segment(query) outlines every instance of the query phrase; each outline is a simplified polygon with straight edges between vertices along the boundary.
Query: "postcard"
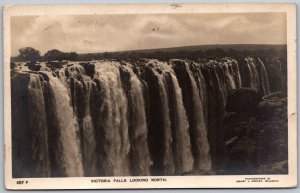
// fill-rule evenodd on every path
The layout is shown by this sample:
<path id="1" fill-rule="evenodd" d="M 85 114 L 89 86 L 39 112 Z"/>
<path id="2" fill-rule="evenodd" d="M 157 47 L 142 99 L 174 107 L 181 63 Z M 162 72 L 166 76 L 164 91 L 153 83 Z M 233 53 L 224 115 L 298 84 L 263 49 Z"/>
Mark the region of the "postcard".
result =
<path id="1" fill-rule="evenodd" d="M 296 4 L 162 4 L 92 5 L 7 5 L 4 9 L 4 90 L 5 184 L 7 189 L 120 189 L 191 188 L 256 188 L 297 187 L 297 177 L 296 40 Z"/>

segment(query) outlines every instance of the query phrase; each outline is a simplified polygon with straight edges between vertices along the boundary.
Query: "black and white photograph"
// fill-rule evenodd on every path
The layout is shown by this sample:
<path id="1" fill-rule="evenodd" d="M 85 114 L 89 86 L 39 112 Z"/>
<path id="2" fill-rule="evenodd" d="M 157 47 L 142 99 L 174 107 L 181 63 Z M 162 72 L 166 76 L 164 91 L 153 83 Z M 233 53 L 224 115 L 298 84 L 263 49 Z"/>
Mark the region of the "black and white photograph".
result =
<path id="1" fill-rule="evenodd" d="M 6 188 L 29 189 L 91 188 L 95 189 L 118 188 L 172 188 L 231 187 L 295 187 L 297 182 L 296 169 L 296 76 L 293 70 L 296 66 L 294 51 L 296 47 L 293 41 L 295 24 L 295 8 L 292 4 L 264 5 L 205 5 L 164 4 L 158 5 L 132 5 L 96 6 L 88 11 L 90 6 L 7 6 L 5 29 L 5 94 L 5 138 L 6 168 Z M 222 184 L 222 179 L 227 177 L 231 178 L 228 185 Z M 69 180 L 63 185 L 55 186 L 55 182 Z M 247 6 L 254 7 L 248 11 Z"/>

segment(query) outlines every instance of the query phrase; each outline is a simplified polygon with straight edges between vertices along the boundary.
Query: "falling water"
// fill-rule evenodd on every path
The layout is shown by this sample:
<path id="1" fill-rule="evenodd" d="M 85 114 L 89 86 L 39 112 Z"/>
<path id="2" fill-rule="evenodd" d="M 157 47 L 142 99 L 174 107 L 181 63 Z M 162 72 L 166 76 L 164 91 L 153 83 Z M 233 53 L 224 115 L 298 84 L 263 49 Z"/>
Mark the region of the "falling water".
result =
<path id="1" fill-rule="evenodd" d="M 82 120 L 83 133 L 83 137 L 82 141 L 83 145 L 82 151 L 83 157 L 83 161 L 85 173 L 85 176 L 94 176 L 98 173 L 96 173 L 97 169 L 96 163 L 97 159 L 96 152 L 96 142 L 94 128 L 92 121 L 92 119 L 90 113 L 90 95 L 92 83 L 88 81 L 84 82 L 85 94 L 86 92 L 85 99 L 85 103 L 86 105 L 85 110 L 85 114 Z"/>
<path id="2" fill-rule="evenodd" d="M 36 166 L 35 170 L 33 175 L 39 175 L 43 177 L 50 176 L 50 167 L 48 149 L 48 129 L 47 120 L 45 112 L 45 107 L 43 93 L 43 89 L 42 82 L 39 75 L 35 74 L 31 74 L 29 83 L 28 88 L 28 104 L 29 104 L 28 108 L 30 109 L 29 114 L 30 112 L 29 119 L 29 126 L 32 130 L 32 143 L 33 153 L 32 157 L 35 162 Z"/>
<path id="3" fill-rule="evenodd" d="M 247 58 L 245 59 L 247 63 L 246 63 L 248 68 L 250 72 L 251 87 L 254 88 L 258 88 L 259 84 L 259 76 L 256 68 L 255 63 L 253 58 Z"/>
<path id="4" fill-rule="evenodd" d="M 60 139 L 58 139 L 61 146 L 62 151 L 61 164 L 64 170 L 66 176 L 82 176 L 84 175 L 82 163 L 82 158 L 80 150 L 79 140 L 76 135 L 79 131 L 78 124 L 72 108 L 70 99 L 67 88 L 64 86 L 60 80 L 51 73 L 48 73 L 49 81 L 50 86 L 54 94 L 55 106 L 56 113 L 57 117 L 60 134 Z"/>
<path id="5" fill-rule="evenodd" d="M 143 91 L 143 86 L 136 74 L 133 71 L 131 67 L 123 65 L 123 67 L 130 75 L 130 98 L 129 98 L 132 109 L 132 113 L 131 144 L 132 159 L 134 171 L 133 170 L 134 175 L 141 175 L 143 176 L 150 175 L 150 170 L 151 160 L 148 148 L 147 139 L 147 125 L 146 118 L 145 105 Z"/>
<path id="6" fill-rule="evenodd" d="M 176 107 L 175 108 L 177 109 L 176 114 L 176 124 L 176 138 L 177 158 L 179 162 L 178 166 L 178 170 L 179 174 L 181 174 L 187 172 L 191 172 L 193 168 L 194 160 L 191 153 L 191 149 L 190 138 L 188 134 L 188 130 L 189 124 L 186 116 L 186 112 L 184 106 L 183 106 L 181 89 L 180 88 L 176 78 L 174 74 L 170 74 L 172 81 L 173 85 L 175 94 Z"/>
<path id="7" fill-rule="evenodd" d="M 13 147 L 17 148 L 16 153 L 31 148 L 28 154 L 21 154 L 33 163 L 29 173 L 22 164 L 14 169 L 13 175 L 18 177 L 27 176 L 41 177 L 52 176 L 123 176 L 134 175 L 138 176 L 157 175 L 182 175 L 195 173 L 202 174 L 219 168 L 223 161 L 224 145 L 221 120 L 225 113 L 225 106 L 229 90 L 248 86 L 258 89 L 260 93 L 267 95 L 278 87 L 270 87 L 270 77 L 278 76 L 268 72 L 273 68 L 261 60 L 248 57 L 243 62 L 228 58 L 198 61 L 174 60 L 167 62 L 146 59 L 134 62 L 114 61 L 67 62 L 60 69 L 52 70 L 46 67 L 41 68 L 39 72 L 34 72 L 22 66 L 15 71 L 12 80 L 12 94 L 16 101 L 13 106 L 14 120 L 23 120 L 24 128 L 23 134 L 27 132 L 32 133 L 30 139 L 23 140 L 24 145 L 18 145 L 18 140 L 13 140 Z M 28 93 L 27 103 L 20 103 L 22 94 L 15 94 L 18 89 Z M 13 124 L 14 137 L 22 127 L 14 124 Z M 279 80 L 284 81 L 283 76 L 279 75 Z"/>
<path id="8" fill-rule="evenodd" d="M 268 75 L 264 64 L 261 60 L 261 59 L 258 58 L 259 64 L 260 64 L 261 74 L 261 80 L 262 88 L 264 95 L 266 95 L 270 94 L 270 90 L 269 85 Z"/>
<path id="9" fill-rule="evenodd" d="M 207 130 L 205 122 L 204 113 L 204 108 L 203 103 L 199 94 L 200 93 L 196 83 L 196 81 L 192 74 L 191 70 L 190 70 L 188 65 L 186 63 L 186 69 L 188 73 L 191 83 L 192 91 L 192 96 L 194 117 L 196 129 L 196 135 L 190 137 L 194 137 L 196 139 L 195 148 L 198 153 L 195 157 L 196 164 L 195 162 L 195 164 L 197 169 L 201 171 L 207 171 L 211 170 L 211 161 L 209 151 L 209 145 L 207 137 Z"/>
<path id="10" fill-rule="evenodd" d="M 79 64 L 75 63 L 59 71 L 59 78 L 68 90 L 68 94 L 72 97 L 74 114 L 75 113 L 79 124 L 80 132 L 79 136 L 81 143 L 82 160 L 84 169 L 84 176 L 95 176 L 97 173 L 97 168 L 96 143 L 94 127 L 92 121 L 90 113 L 90 100 L 91 88 L 93 84 L 90 77 L 87 76 L 83 67 Z M 69 81 L 70 83 L 70 78 L 72 80 L 70 85 Z"/>
<path id="11" fill-rule="evenodd" d="M 163 124 L 162 122 L 163 128 L 163 148 L 163 157 L 160 159 L 163 159 L 162 164 L 163 162 L 163 171 L 162 173 L 166 175 L 166 174 L 170 175 L 174 174 L 175 170 L 174 161 L 172 150 L 172 140 L 171 121 L 169 115 L 169 107 L 167 90 L 166 85 L 166 80 L 165 80 L 163 75 L 159 73 L 154 69 L 151 69 L 153 73 L 157 78 L 159 87 L 159 93 L 162 103 L 162 107 L 161 108 L 163 116 Z"/>
<path id="12" fill-rule="evenodd" d="M 100 114 L 98 118 L 101 123 L 101 128 L 95 128 L 100 130 L 101 139 L 95 139 L 101 144 L 102 154 L 98 155 L 103 168 L 103 175 L 110 175 L 119 176 L 130 175 L 129 170 L 128 156 L 129 152 L 130 145 L 128 135 L 127 108 L 127 99 L 121 83 L 120 74 L 117 64 L 113 63 L 104 62 L 96 65 L 96 70 L 95 79 L 99 81 L 101 86 L 100 89 L 103 96 L 103 102 L 100 108 Z"/>
<path id="13" fill-rule="evenodd" d="M 235 83 L 235 81 L 231 67 L 231 60 L 230 62 L 226 62 L 224 63 L 225 69 L 225 71 L 224 72 L 227 78 L 227 84 L 229 87 L 229 89 L 236 89 L 237 87 Z"/>
<path id="14" fill-rule="evenodd" d="M 173 114 L 173 127 L 171 123 L 172 130 L 173 142 L 172 140 L 174 150 L 173 155 L 174 153 L 175 167 L 176 173 L 182 174 L 183 173 L 190 172 L 193 168 L 193 164 L 194 160 L 191 153 L 191 147 L 189 133 L 188 134 L 189 123 L 187 119 L 186 112 L 183 103 L 182 96 L 182 92 L 177 80 L 177 79 L 173 70 L 170 66 L 165 63 L 154 61 L 153 63 L 157 71 L 160 71 L 161 73 L 159 76 L 165 81 L 165 85 L 167 85 L 166 79 L 169 75 L 170 79 L 169 86 L 174 93 L 168 93 L 171 95 L 169 96 L 167 92 L 166 95 L 167 96 L 172 98 L 174 103 L 173 106 L 175 112 Z M 167 109 L 166 109 L 165 111 L 171 111 Z M 172 101 L 169 101 L 169 105 L 170 103 Z"/>

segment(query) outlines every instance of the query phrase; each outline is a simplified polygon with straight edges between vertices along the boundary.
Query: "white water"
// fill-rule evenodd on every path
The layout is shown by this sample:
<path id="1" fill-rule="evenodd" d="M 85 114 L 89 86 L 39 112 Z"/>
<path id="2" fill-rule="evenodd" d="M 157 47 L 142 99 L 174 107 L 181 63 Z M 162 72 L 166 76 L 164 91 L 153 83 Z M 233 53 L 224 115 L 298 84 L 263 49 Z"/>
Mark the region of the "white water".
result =
<path id="1" fill-rule="evenodd" d="M 186 62 L 186 68 L 191 84 L 191 98 L 194 115 L 187 115 L 183 100 L 183 94 L 177 79 L 181 74 L 176 75 L 168 63 L 155 60 L 149 60 L 137 66 L 128 63 L 124 65 L 113 61 L 103 61 L 95 63 L 95 73 L 91 77 L 86 74 L 84 67 L 76 63 L 72 66 L 66 66 L 54 72 L 59 75 L 59 79 L 50 72 L 45 70 L 50 82 L 41 83 L 39 75 L 30 72 L 30 82 L 28 86 L 29 100 L 29 105 L 33 112 L 30 116 L 30 128 L 34 128 L 33 155 L 33 160 L 37 162 L 36 173 L 41 176 L 49 176 L 51 172 L 48 155 L 47 134 L 48 126 L 42 84 L 49 84 L 53 94 L 53 109 L 58 121 L 58 139 L 51 139 L 57 141 L 59 147 L 58 152 L 60 158 L 59 163 L 63 169 L 63 176 L 99 176 L 151 175 L 150 167 L 153 163 L 149 152 L 148 135 L 148 127 L 145 107 L 148 101 L 144 96 L 143 80 L 148 84 L 154 84 L 156 89 L 158 83 L 159 100 L 161 101 L 160 111 L 162 111 L 161 134 L 157 140 L 162 140 L 162 175 L 182 174 L 191 172 L 195 169 L 204 172 L 212 169 L 210 150 L 207 137 L 207 112 L 216 109 L 209 109 L 207 104 L 208 98 L 206 91 L 206 83 L 201 73 L 202 64 L 197 66 L 198 73 Z M 214 91 L 220 95 L 215 100 L 221 106 L 225 106 L 228 89 L 241 88 L 241 74 L 235 60 L 228 58 L 220 61 L 209 61 L 210 70 L 213 81 L 209 80 Z M 262 83 L 264 94 L 270 93 L 269 88 L 268 76 L 264 64 L 255 64 L 253 59 L 247 58 L 246 66 L 249 70 L 251 78 L 251 87 L 258 88 Z M 188 116 L 193 116 L 194 123 L 198 140 L 195 147 L 192 147 L 189 130 L 189 121 Z M 153 75 L 157 78 L 157 82 L 149 82 L 143 79 L 143 68 L 150 64 Z M 129 74 L 129 83 L 122 82 L 120 70 L 124 73 Z M 194 158 L 191 149 L 197 149 L 199 156 Z M 93 98 L 94 89 L 98 89 L 96 93 L 97 99 Z M 129 110 L 133 111 L 132 116 L 129 123 Z M 92 105 L 100 106 L 95 112 Z M 137 75 L 136 72 L 137 68 L 141 71 Z M 93 100 L 100 104 L 92 104 Z"/>
<path id="2" fill-rule="evenodd" d="M 131 139 L 132 143 L 131 145 L 135 164 L 134 162 L 135 167 L 138 167 L 136 175 L 141 175 L 143 176 L 150 175 L 150 167 L 152 163 L 149 152 L 147 141 L 147 125 L 146 118 L 145 105 L 143 93 L 143 86 L 137 76 L 132 70 L 132 68 L 127 66 L 122 66 L 130 73 L 130 87 L 131 85 L 130 94 L 130 98 L 132 106 L 133 111 L 132 114 L 133 118 L 132 125 L 133 135 L 133 139 Z"/>
<path id="3" fill-rule="evenodd" d="M 233 61 L 228 61 L 224 63 L 225 68 L 225 72 L 224 73 L 226 74 L 227 80 L 227 84 L 229 87 L 229 89 L 236 89 L 237 87 L 235 83 L 235 82 L 232 70 L 228 70 L 231 68 L 229 66 L 233 65 L 230 63 Z"/>
<path id="4" fill-rule="evenodd" d="M 268 75 L 264 64 L 261 60 L 261 59 L 258 58 L 259 63 L 261 66 L 261 75 L 262 73 L 261 79 L 262 87 L 264 95 L 266 95 L 270 94 L 270 90 L 269 85 Z"/>
<path id="5" fill-rule="evenodd" d="M 28 117 L 29 117 L 29 126 L 32 130 L 32 147 L 33 153 L 32 158 L 35 162 L 36 166 L 33 176 L 37 174 L 43 177 L 49 177 L 51 172 L 50 167 L 48 149 L 48 128 L 46 115 L 45 110 L 45 106 L 43 92 L 43 88 L 42 83 L 39 78 L 39 75 L 31 74 L 29 83 L 28 88 L 28 108 L 30 109 Z"/>
<path id="6" fill-rule="evenodd" d="M 253 58 L 246 58 L 245 61 L 246 59 L 247 66 L 250 72 L 251 87 L 254 88 L 258 88 L 259 86 L 259 76 L 255 65 L 254 60 Z"/>
<path id="7" fill-rule="evenodd" d="M 179 162 L 178 169 L 179 174 L 185 173 L 187 172 L 191 172 L 193 168 L 194 160 L 191 151 L 191 146 L 189 134 L 188 130 L 189 126 L 189 124 L 187 118 L 185 109 L 183 105 L 183 103 L 181 89 L 179 86 L 177 79 L 174 74 L 170 74 L 172 80 L 175 93 L 175 98 L 177 110 L 176 111 L 176 121 L 177 137 L 177 145 L 176 143 L 178 154 L 178 158 L 177 158 Z"/>
<path id="8" fill-rule="evenodd" d="M 172 152 L 172 137 L 171 122 L 169 114 L 169 108 L 168 97 L 166 87 L 166 82 L 162 74 L 158 73 L 155 69 L 152 69 L 153 74 L 154 73 L 158 80 L 160 97 L 162 101 L 163 121 L 163 140 L 164 142 L 163 157 L 162 156 L 164 169 L 163 173 L 166 174 L 172 175 L 175 171 L 174 160 Z"/>
<path id="9" fill-rule="evenodd" d="M 197 138 L 198 140 L 195 147 L 199 153 L 198 163 L 195 163 L 197 169 L 201 171 L 208 171 L 212 169 L 209 149 L 209 145 L 207 135 L 207 130 L 205 122 L 204 113 L 203 115 L 204 109 L 203 103 L 201 100 L 202 97 L 199 96 L 200 91 L 197 86 L 195 79 L 192 74 L 187 64 L 185 64 L 187 72 L 188 72 L 191 83 L 192 90 L 192 94 L 193 98 L 192 97 L 194 112 L 195 125 L 197 133 Z"/>
<path id="10" fill-rule="evenodd" d="M 52 73 L 48 73 L 49 81 L 50 86 L 54 94 L 55 106 L 56 113 L 58 121 L 60 136 L 59 142 L 61 145 L 62 154 L 61 161 L 62 166 L 67 177 L 78 176 L 82 176 L 84 175 L 82 163 L 82 158 L 80 148 L 80 143 L 77 134 L 79 131 L 77 120 L 73 112 L 73 109 L 71 105 L 69 94 L 67 89 L 58 78 L 53 76 Z"/>
<path id="11" fill-rule="evenodd" d="M 85 172 L 85 176 L 93 176 L 97 175 L 97 158 L 96 153 L 97 155 L 96 149 L 96 145 L 97 145 L 95 137 L 95 131 L 90 113 L 90 97 L 92 82 L 87 81 L 89 82 L 84 82 L 86 90 L 85 101 L 86 106 L 85 109 L 85 114 L 82 121 L 83 133 L 83 139 L 82 144 L 83 142 L 83 148 L 82 152 L 83 156 L 83 161 Z"/>
<path id="12" fill-rule="evenodd" d="M 176 144 L 174 144 L 176 148 L 176 152 L 174 152 L 174 158 L 177 162 L 177 172 L 180 174 L 192 171 L 193 167 L 194 161 L 191 151 L 191 146 L 188 128 L 189 128 L 189 124 L 186 113 L 183 103 L 182 96 L 182 92 L 176 77 L 175 73 L 171 67 L 165 63 L 155 61 L 151 61 L 154 63 L 156 70 L 163 72 L 160 74 L 156 72 L 156 74 L 162 81 L 159 82 L 164 82 L 164 85 L 167 85 L 166 81 L 164 76 L 170 75 L 174 92 L 175 107 L 175 123 L 174 123 L 176 131 L 171 131 L 176 133 L 175 138 L 176 136 Z M 164 115 L 169 117 L 169 108 L 166 108 L 165 112 L 168 112 L 168 115 Z M 162 90 L 165 92 L 166 86 L 162 86 Z M 166 99 L 169 93 L 165 93 L 165 94 Z M 168 134 L 171 135 L 171 133 Z"/>
<path id="13" fill-rule="evenodd" d="M 127 99 L 121 83 L 120 74 L 117 64 L 113 63 L 103 62 L 96 65 L 96 78 L 101 82 L 103 97 L 103 102 L 102 106 L 100 110 L 101 114 L 105 114 L 106 116 L 105 120 L 103 120 L 103 137 L 105 141 L 102 142 L 105 155 L 102 161 L 103 166 L 105 175 L 122 176 L 126 175 L 130 175 L 129 170 L 128 156 L 130 145 L 128 137 L 127 109 Z"/>

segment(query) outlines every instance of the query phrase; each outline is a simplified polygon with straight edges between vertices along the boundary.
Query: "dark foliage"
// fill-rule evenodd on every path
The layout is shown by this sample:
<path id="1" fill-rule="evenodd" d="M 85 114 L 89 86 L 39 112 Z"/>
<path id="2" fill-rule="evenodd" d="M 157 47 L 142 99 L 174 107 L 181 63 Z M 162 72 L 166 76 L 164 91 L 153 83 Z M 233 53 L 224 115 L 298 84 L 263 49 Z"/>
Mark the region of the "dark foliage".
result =
<path id="1" fill-rule="evenodd" d="M 219 58 L 230 57 L 238 59 L 242 59 L 246 57 L 268 57 L 276 55 L 284 60 L 286 56 L 286 48 L 278 49 L 269 49 L 249 50 L 245 49 L 245 50 L 228 49 L 224 49 L 217 47 L 209 49 L 200 50 L 202 49 L 196 50 L 187 50 L 179 49 L 175 51 L 163 51 L 159 50 L 151 51 L 138 51 L 116 52 L 92 53 L 79 55 L 78 59 L 82 61 L 99 60 L 109 60 L 113 59 L 120 60 L 135 60 L 144 58 L 153 59 L 158 59 L 163 61 L 167 61 L 171 59 L 188 59 L 192 60 L 203 59 L 215 59 Z"/>
<path id="2" fill-rule="evenodd" d="M 50 50 L 41 57 L 39 51 L 29 47 L 20 49 L 20 56 L 16 57 L 12 57 L 12 61 L 29 61 L 44 60 L 51 61 L 55 60 L 62 61 L 60 60 L 80 61 L 103 60 L 138 60 L 147 58 L 150 59 L 158 59 L 162 61 L 167 61 L 171 59 L 187 59 L 191 60 L 206 59 L 215 59 L 227 57 L 231 57 L 237 59 L 243 59 L 246 57 L 270 57 L 277 56 L 281 61 L 286 61 L 286 54 L 287 50 L 285 46 L 278 47 L 269 45 L 270 46 L 257 46 L 257 49 L 253 49 L 256 47 L 251 46 L 237 47 L 226 45 L 228 46 L 220 46 L 195 49 L 189 49 L 184 47 L 180 48 L 161 49 L 151 50 L 138 50 L 132 51 L 112 52 L 96 53 L 78 54 L 75 52 L 63 52 L 56 49 Z"/>
<path id="3" fill-rule="evenodd" d="M 27 47 L 19 49 L 19 54 L 18 58 L 23 61 L 35 61 L 40 60 L 41 56 L 40 57 L 40 52 L 37 50 L 31 47 Z"/>
<path id="4" fill-rule="evenodd" d="M 45 52 L 44 59 L 49 61 L 56 60 L 69 60 L 74 61 L 78 59 L 78 54 L 75 52 L 63 52 L 56 49 L 52 49 L 54 50 L 51 50 L 46 53 Z"/>

